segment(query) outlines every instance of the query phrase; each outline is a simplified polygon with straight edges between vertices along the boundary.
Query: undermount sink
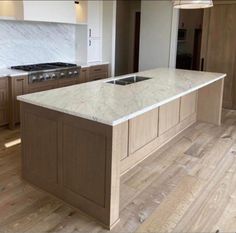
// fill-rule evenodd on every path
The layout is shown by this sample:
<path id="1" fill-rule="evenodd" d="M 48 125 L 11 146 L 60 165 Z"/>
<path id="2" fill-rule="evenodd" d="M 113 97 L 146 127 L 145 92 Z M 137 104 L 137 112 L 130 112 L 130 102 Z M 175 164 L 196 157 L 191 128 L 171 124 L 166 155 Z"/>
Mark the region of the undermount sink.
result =
<path id="1" fill-rule="evenodd" d="M 137 76 L 129 76 L 131 77 L 121 78 L 123 79 L 118 79 L 106 82 L 106 83 L 118 85 L 128 85 L 139 82 L 151 79 L 147 77 Z"/>

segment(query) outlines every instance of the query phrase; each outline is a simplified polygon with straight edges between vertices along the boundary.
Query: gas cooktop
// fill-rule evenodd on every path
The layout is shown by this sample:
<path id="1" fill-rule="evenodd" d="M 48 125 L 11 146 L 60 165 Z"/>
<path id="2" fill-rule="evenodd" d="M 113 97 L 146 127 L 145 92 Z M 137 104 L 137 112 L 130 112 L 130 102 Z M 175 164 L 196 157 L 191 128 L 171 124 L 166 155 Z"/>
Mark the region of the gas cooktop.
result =
<path id="1" fill-rule="evenodd" d="M 55 62 L 51 63 L 45 63 L 26 65 L 16 66 L 12 66 L 11 69 L 23 70 L 28 72 L 28 81 L 30 84 L 33 83 L 41 82 L 59 79 L 72 78 L 78 78 L 80 73 L 80 69 L 81 67 L 75 64 L 59 62 Z"/>
<path id="2" fill-rule="evenodd" d="M 16 66 L 12 66 L 11 69 L 14 69 L 32 72 L 35 71 L 39 71 L 50 70 L 64 68 L 76 67 L 77 65 L 75 64 L 59 62 L 54 62 L 52 63 L 42 63 L 38 64 L 24 65 Z"/>

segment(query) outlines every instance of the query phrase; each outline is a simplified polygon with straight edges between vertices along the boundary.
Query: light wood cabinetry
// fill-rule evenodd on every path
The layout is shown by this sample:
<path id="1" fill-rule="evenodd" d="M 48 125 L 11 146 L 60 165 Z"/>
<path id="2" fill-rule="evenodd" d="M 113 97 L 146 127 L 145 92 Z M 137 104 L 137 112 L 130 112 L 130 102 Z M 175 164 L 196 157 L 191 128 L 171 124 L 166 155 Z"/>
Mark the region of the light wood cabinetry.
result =
<path id="1" fill-rule="evenodd" d="M 77 84 L 77 80 L 81 79 L 79 78 L 81 77 L 77 78 L 72 78 L 68 79 L 58 80 L 58 87 L 64 87 L 73 85 Z"/>
<path id="2" fill-rule="evenodd" d="M 26 94 L 28 91 L 28 77 L 26 76 L 20 76 L 16 77 L 10 78 L 10 124 L 10 128 L 14 128 L 16 123 L 20 122 L 20 104 L 18 100 L 17 102 L 17 96 Z"/>
<path id="3" fill-rule="evenodd" d="M 9 80 L 7 76 L 6 78 L 0 78 L 0 126 L 8 124 L 9 120 L 8 118 L 9 114 L 9 97 L 8 84 Z"/>
<path id="4" fill-rule="evenodd" d="M 129 154 L 133 154 L 133 153 L 147 144 L 158 137 L 158 109 L 153 109 L 155 110 L 150 111 L 139 116 L 129 121 Z"/>
<path id="5" fill-rule="evenodd" d="M 82 83 L 100 79 L 108 78 L 108 65 L 97 65 L 95 66 L 87 67 L 81 69 L 80 76 L 75 78 L 63 79 L 49 81 L 45 82 L 35 83 L 28 84 L 28 76 L 20 76 L 9 78 L 10 82 L 10 87 L 9 89 L 10 93 L 9 100 L 10 104 L 9 111 L 4 107 L 0 107 L 0 125 L 5 125 L 9 123 L 9 128 L 14 129 L 16 124 L 20 122 L 20 108 L 19 101 L 16 100 L 17 96 L 26 94 L 49 90 L 57 88 L 69 86 Z M 8 88 L 5 88 L 5 81 L 0 84 L 0 92 L 1 96 L 0 98 L 5 99 Z M 0 79 L 1 81 L 6 79 Z"/>
<path id="6" fill-rule="evenodd" d="M 82 68 L 81 70 L 79 79 L 76 81 L 79 83 L 83 83 L 89 81 L 89 68 Z"/>
<path id="7" fill-rule="evenodd" d="M 178 124 L 180 120 L 179 118 L 180 108 L 180 99 L 178 99 L 160 107 L 159 114 L 159 135 L 161 135 L 167 131 L 171 128 Z"/>
<path id="8" fill-rule="evenodd" d="M 155 151 L 161 148 L 173 139 L 178 141 L 178 135 L 199 119 L 205 121 L 210 121 L 216 125 L 220 122 L 222 106 L 223 79 L 200 89 L 196 92 L 186 95 L 117 125 L 112 126 L 74 116 L 21 102 L 22 130 L 22 146 L 23 176 L 26 180 L 55 195 L 85 212 L 95 218 L 108 228 L 111 229 L 119 220 L 119 216 L 120 180 L 120 176 L 139 163 Z"/>
<path id="9" fill-rule="evenodd" d="M 94 66 L 91 66 L 89 69 L 89 81 L 92 81 L 102 79 L 108 78 L 108 65 L 98 65 Z"/>
<path id="10" fill-rule="evenodd" d="M 114 130 L 109 126 L 80 118 L 71 116 L 57 112 L 27 104 L 22 104 L 22 124 L 21 124 L 23 152 L 22 161 L 22 170 L 23 178 L 75 206 L 103 223 L 106 227 L 111 228 L 119 219 L 119 207 L 120 161 L 119 146 L 116 142 L 121 136 L 119 126 L 114 127 Z"/>
<path id="11" fill-rule="evenodd" d="M 204 59 L 204 67 L 202 67 L 204 71 L 218 72 L 227 74 L 227 78 L 225 80 L 224 91 L 223 106 L 226 108 L 231 108 L 236 109 L 236 42 L 236 32 L 235 28 L 236 16 L 236 3 L 232 1 L 228 1 L 228 3 L 224 3 L 225 1 L 217 1 L 214 3 L 214 7 L 204 10 L 203 36 L 202 41 L 202 45 L 201 58 Z"/>
<path id="12" fill-rule="evenodd" d="M 182 97 L 181 96 L 180 107 L 180 121 L 181 121 L 188 117 L 192 114 L 196 112 L 197 102 L 197 93 L 196 91 L 189 94 Z"/>
<path id="13" fill-rule="evenodd" d="M 33 93 L 37 92 L 44 91 L 57 88 L 58 86 L 58 81 L 56 80 L 54 81 L 50 81 L 38 83 L 32 84 L 27 84 L 28 88 L 28 93 Z"/>

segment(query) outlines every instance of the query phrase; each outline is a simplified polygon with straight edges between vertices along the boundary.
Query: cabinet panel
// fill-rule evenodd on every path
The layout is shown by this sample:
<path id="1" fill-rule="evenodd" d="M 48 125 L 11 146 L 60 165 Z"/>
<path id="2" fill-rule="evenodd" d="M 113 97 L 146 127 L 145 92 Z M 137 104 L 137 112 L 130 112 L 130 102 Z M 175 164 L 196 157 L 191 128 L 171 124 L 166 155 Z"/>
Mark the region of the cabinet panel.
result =
<path id="1" fill-rule="evenodd" d="M 58 81 L 56 80 L 52 81 L 51 81 L 39 83 L 29 85 L 28 92 L 31 93 L 37 92 L 44 91 L 56 88 L 58 87 Z"/>
<path id="2" fill-rule="evenodd" d="M 83 83 L 89 81 L 89 69 L 87 68 L 82 68 L 80 72 L 80 75 L 78 79 L 77 80 L 78 83 Z"/>
<path id="3" fill-rule="evenodd" d="M 96 62 L 101 61 L 101 39 L 99 38 L 91 38 L 89 39 L 88 50 L 88 62 Z"/>
<path id="4" fill-rule="evenodd" d="M 101 29 L 102 11 L 102 1 L 96 0 L 94 1 L 88 1 L 88 36 L 91 38 L 96 38 L 101 37 Z"/>
<path id="5" fill-rule="evenodd" d="M 177 99 L 160 107 L 159 114 L 159 135 L 161 135 L 165 132 L 179 123 L 180 119 L 180 99 Z"/>
<path id="6" fill-rule="evenodd" d="M 0 126 L 3 126 L 8 124 L 9 122 L 9 120 L 8 109 L 4 108 L 2 110 L 0 106 Z"/>
<path id="7" fill-rule="evenodd" d="M 8 103 L 8 78 L 1 78 L 0 81 L 0 107 L 7 107 Z"/>
<path id="8" fill-rule="evenodd" d="M 41 1 L 36 0 L 32 1 L 24 1 L 24 20 L 39 21 L 53 22 L 68 23 L 76 23 L 76 11 L 74 1 L 51 1 L 53 0 Z"/>
<path id="9" fill-rule="evenodd" d="M 133 153 L 147 144 L 153 140 L 158 137 L 158 109 L 153 109 L 155 110 L 150 111 L 139 116 L 129 121 L 129 153 L 131 154 Z"/>
<path id="10" fill-rule="evenodd" d="M 9 98 L 8 93 L 9 95 L 8 86 L 8 78 L 1 78 L 0 81 L 0 126 L 1 126 L 5 125 L 9 123 Z"/>
<path id="11" fill-rule="evenodd" d="M 11 93 L 12 97 L 11 102 L 11 126 L 13 127 L 14 124 L 20 122 L 20 103 L 17 99 L 17 96 L 22 95 L 27 93 L 28 89 L 27 90 L 28 82 L 28 78 L 25 76 L 18 76 L 20 77 L 15 77 L 11 78 L 11 87 L 12 91 Z"/>
<path id="12" fill-rule="evenodd" d="M 102 79 L 108 78 L 108 65 L 99 65 L 95 66 L 91 66 L 89 70 L 89 80 L 92 81 Z"/>
<path id="13" fill-rule="evenodd" d="M 57 122 L 54 118 L 54 112 L 51 117 L 49 113 L 47 116 L 43 115 L 39 111 L 34 113 L 28 113 L 28 112 L 24 115 L 23 124 L 25 127 L 23 138 L 26 141 L 30 140 L 30 143 L 24 143 L 23 166 L 23 172 L 30 173 L 34 179 L 34 180 L 47 182 L 47 184 L 54 184 L 58 183 L 58 169 L 57 171 L 58 163 L 58 137 Z M 34 153 L 31 152 L 34 151 Z"/>
<path id="14" fill-rule="evenodd" d="M 95 132 L 89 131 L 85 129 L 79 128 L 76 121 L 73 123 L 68 121 L 64 121 L 63 134 L 63 150 L 62 154 L 63 158 L 63 186 L 70 190 L 76 194 L 96 203 L 101 206 L 104 206 L 105 187 L 106 169 L 106 137 Z"/>
<path id="15" fill-rule="evenodd" d="M 64 87 L 74 85 L 77 83 L 77 78 L 68 78 L 70 79 L 59 80 L 58 83 L 58 87 Z"/>
<path id="16" fill-rule="evenodd" d="M 185 96 L 181 97 L 180 114 L 180 121 L 184 120 L 186 118 L 192 114 L 196 112 L 197 93 L 198 92 L 195 92 L 191 93 Z"/>
<path id="17" fill-rule="evenodd" d="M 223 107 L 236 109 L 236 55 L 236 32 L 235 28 L 236 16 L 236 5 L 232 0 L 232 4 L 224 4 L 223 1 L 213 5 L 215 6 L 204 11 L 204 21 L 202 47 L 201 55 L 204 60 L 205 58 L 204 67 L 204 71 L 226 73 L 228 78 L 225 78 L 224 90 Z"/>

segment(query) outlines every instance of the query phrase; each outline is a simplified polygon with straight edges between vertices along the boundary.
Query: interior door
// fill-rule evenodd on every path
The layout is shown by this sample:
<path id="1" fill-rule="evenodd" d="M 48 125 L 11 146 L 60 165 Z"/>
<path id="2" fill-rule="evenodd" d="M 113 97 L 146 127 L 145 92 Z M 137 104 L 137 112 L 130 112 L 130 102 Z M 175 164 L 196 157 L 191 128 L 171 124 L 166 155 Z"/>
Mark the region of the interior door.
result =
<path id="1" fill-rule="evenodd" d="M 213 8 L 205 10 L 204 14 L 203 33 L 202 58 L 202 62 L 203 70 L 208 71 L 216 72 L 227 73 L 227 77 L 225 80 L 224 93 L 223 106 L 226 108 L 232 108 L 236 109 L 236 56 L 236 31 L 235 27 L 236 17 L 236 3 L 230 4 L 215 4 Z"/>

